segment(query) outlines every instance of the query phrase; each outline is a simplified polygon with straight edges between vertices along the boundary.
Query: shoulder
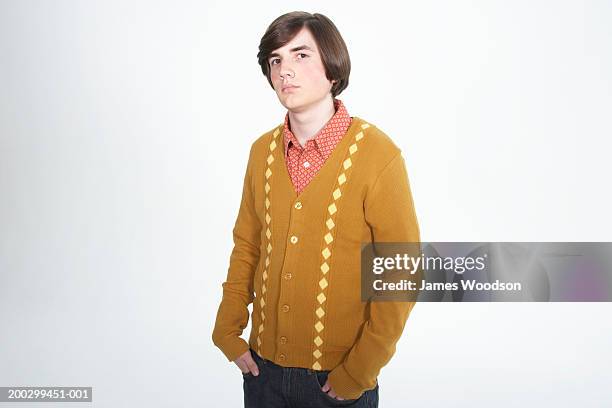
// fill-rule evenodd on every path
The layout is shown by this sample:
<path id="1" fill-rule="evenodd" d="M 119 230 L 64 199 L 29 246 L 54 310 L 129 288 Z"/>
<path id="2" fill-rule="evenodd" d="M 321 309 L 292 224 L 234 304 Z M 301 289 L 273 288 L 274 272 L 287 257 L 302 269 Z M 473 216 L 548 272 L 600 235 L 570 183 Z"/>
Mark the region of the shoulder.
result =
<path id="1" fill-rule="evenodd" d="M 363 132 L 362 146 L 369 163 L 380 169 L 383 168 L 394 159 L 401 154 L 401 149 L 387 133 L 381 129 L 375 124 L 359 117 L 353 117 L 357 121 L 358 131 Z"/>
<path id="2" fill-rule="evenodd" d="M 271 143 L 275 141 L 275 148 L 281 146 L 282 146 L 282 132 L 283 124 L 280 124 L 266 131 L 261 134 L 251 143 L 250 152 L 250 158 L 257 157 L 261 157 L 269 152 Z"/>

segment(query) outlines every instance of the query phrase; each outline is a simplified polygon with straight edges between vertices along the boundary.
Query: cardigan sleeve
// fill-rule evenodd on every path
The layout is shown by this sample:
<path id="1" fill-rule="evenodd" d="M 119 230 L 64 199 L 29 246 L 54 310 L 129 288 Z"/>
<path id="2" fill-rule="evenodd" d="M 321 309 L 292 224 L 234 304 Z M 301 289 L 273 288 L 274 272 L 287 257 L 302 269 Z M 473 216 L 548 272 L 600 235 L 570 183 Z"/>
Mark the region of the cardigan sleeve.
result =
<path id="1" fill-rule="evenodd" d="M 328 378 L 335 392 L 340 396 L 347 399 L 358 398 L 366 390 L 374 388 L 381 368 L 387 364 L 395 352 L 395 348 L 410 313 L 415 304 L 415 301 L 369 301 L 369 318 L 364 324 L 361 334 L 342 363 L 331 371 Z M 420 234 L 409 184 L 405 163 L 399 150 L 391 161 L 386 165 L 377 178 L 371 191 L 367 193 L 364 203 L 365 218 L 371 230 L 373 242 L 419 242 Z"/>
<path id="2" fill-rule="evenodd" d="M 223 292 L 222 299 L 217 314 L 212 336 L 213 343 L 222 351 L 229 361 L 234 360 L 249 349 L 248 343 L 240 337 L 248 322 L 249 318 L 248 305 L 253 302 L 254 297 L 253 278 L 260 256 L 261 224 L 256 214 L 254 206 L 252 175 L 253 149 L 252 145 L 244 179 L 242 197 L 236 221 L 233 230 L 233 239 L 234 245 L 230 257 L 229 267 L 226 280 L 222 283 Z"/>

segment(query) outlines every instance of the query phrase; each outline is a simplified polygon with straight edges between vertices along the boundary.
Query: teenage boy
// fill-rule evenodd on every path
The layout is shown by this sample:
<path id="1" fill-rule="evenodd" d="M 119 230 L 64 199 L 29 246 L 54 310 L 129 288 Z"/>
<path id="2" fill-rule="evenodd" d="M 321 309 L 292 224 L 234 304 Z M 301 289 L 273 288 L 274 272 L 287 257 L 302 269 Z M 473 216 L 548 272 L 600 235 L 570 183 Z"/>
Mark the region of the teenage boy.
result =
<path id="1" fill-rule="evenodd" d="M 214 344 L 242 370 L 245 407 L 317 407 L 346 405 L 368 407 L 378 407 L 378 374 L 392 357 L 414 302 L 361 302 L 361 244 L 372 242 L 419 242 L 419 231 L 404 161 L 400 150 L 385 133 L 364 119 L 349 114 L 342 101 L 336 98 L 349 84 L 350 60 L 345 43 L 332 21 L 323 15 L 292 11 L 279 17 L 271 23 L 260 42 L 258 58 L 262 71 L 287 112 L 283 123 L 262 135 L 251 145 L 238 215 L 233 232 L 234 246 L 212 337 Z M 248 343 L 240 337 L 249 322 L 249 303 L 253 303 L 252 326 Z"/>

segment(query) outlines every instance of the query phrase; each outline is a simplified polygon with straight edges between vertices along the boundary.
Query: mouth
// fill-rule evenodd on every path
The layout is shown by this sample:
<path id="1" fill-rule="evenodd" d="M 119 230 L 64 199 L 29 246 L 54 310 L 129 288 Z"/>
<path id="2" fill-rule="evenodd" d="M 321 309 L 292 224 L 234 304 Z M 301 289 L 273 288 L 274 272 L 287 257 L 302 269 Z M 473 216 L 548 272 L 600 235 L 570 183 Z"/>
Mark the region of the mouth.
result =
<path id="1" fill-rule="evenodd" d="M 299 86 L 295 86 L 291 85 L 291 86 L 282 87 L 282 92 L 292 92 L 297 90 L 298 88 L 299 90 Z"/>

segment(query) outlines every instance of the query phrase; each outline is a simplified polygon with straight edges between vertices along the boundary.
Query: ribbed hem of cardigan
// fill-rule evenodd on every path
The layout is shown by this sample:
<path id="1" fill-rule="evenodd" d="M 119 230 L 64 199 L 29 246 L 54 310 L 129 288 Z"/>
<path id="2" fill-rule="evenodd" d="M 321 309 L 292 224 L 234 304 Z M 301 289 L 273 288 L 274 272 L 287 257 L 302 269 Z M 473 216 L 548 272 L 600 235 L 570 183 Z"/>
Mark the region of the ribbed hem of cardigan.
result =
<path id="1" fill-rule="evenodd" d="M 230 362 L 234 361 L 237 358 L 250 349 L 249 345 L 242 337 L 236 336 L 238 337 L 228 337 L 216 343 L 216 345 L 223 353 Z"/>
<path id="2" fill-rule="evenodd" d="M 346 399 L 358 399 L 366 390 L 355 381 L 346 370 L 342 364 L 331 370 L 328 375 L 328 379 L 332 388 L 336 394 Z"/>

